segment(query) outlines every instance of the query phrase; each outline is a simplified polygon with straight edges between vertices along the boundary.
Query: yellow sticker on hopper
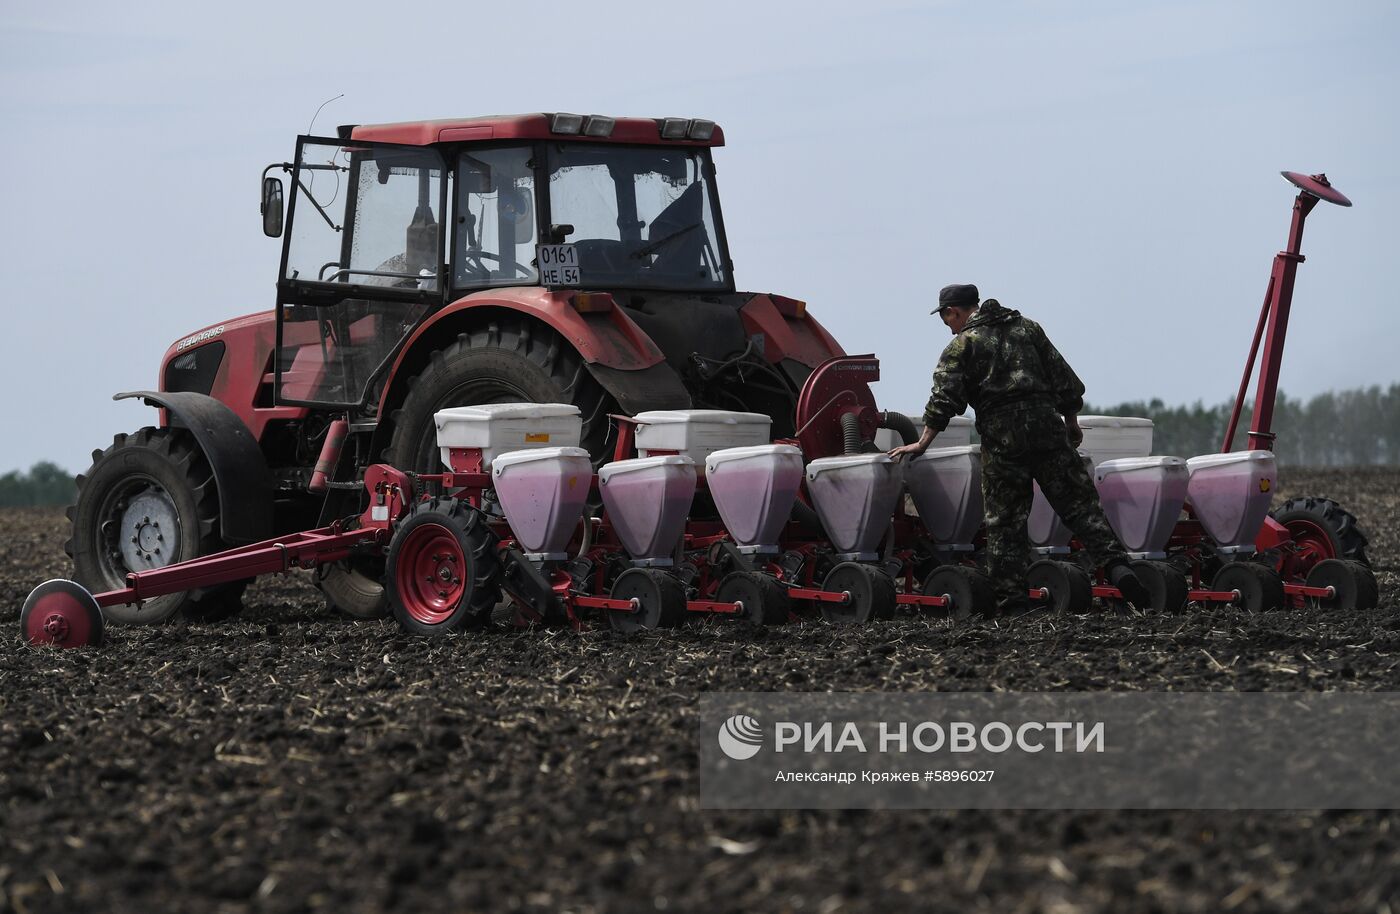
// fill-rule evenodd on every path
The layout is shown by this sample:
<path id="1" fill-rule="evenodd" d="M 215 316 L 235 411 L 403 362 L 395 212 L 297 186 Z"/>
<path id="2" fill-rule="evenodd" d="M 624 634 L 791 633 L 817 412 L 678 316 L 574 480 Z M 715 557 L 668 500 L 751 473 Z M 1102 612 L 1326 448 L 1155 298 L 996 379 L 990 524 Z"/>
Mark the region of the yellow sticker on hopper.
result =
<path id="1" fill-rule="evenodd" d="M 1262 478 L 1259 484 L 1261 493 L 1270 491 L 1271 485 L 1270 479 Z"/>
<path id="2" fill-rule="evenodd" d="M 525 443 L 547 443 L 550 439 L 550 435 L 547 433 L 527 433 L 525 437 Z"/>

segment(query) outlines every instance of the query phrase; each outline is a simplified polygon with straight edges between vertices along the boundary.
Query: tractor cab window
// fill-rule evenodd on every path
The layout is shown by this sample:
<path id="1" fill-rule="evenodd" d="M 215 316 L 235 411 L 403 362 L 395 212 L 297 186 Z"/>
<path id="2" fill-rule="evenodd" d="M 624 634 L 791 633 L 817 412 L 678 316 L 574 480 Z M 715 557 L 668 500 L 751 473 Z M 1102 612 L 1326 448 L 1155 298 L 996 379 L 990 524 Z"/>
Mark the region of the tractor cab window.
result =
<path id="1" fill-rule="evenodd" d="M 365 142 L 324 140 L 306 137 L 300 140 L 285 251 L 286 267 L 279 286 L 277 388 L 278 402 L 334 406 L 359 404 L 371 396 L 375 380 L 382 377 L 400 342 L 442 297 L 440 278 L 444 256 L 440 220 L 446 200 L 444 163 L 436 150 Z"/>
<path id="2" fill-rule="evenodd" d="M 572 232 L 560 240 L 575 247 L 583 285 L 684 290 L 720 289 L 729 283 L 717 228 L 712 185 L 707 176 L 707 151 L 688 147 L 663 148 L 577 143 L 550 143 L 549 166 L 550 222 L 572 227 Z"/>
<path id="3" fill-rule="evenodd" d="M 290 280 L 365 285 L 422 290 L 437 288 L 440 255 L 438 209 L 442 189 L 443 171 L 436 153 L 401 147 L 364 147 L 305 144 L 298 167 L 297 205 L 292 225 L 285 278 Z"/>
<path id="4" fill-rule="evenodd" d="M 530 285 L 537 281 L 538 273 L 533 265 L 536 241 L 533 164 L 529 147 L 475 149 L 460 156 L 457 170 L 454 282 L 455 286 Z"/>

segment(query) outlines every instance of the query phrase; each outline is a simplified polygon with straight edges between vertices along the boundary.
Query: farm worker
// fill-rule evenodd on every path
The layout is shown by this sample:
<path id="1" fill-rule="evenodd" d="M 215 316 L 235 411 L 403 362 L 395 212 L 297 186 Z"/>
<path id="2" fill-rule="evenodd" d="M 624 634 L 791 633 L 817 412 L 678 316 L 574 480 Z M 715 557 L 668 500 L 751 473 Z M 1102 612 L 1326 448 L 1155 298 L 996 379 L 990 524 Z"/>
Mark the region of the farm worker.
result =
<path id="1" fill-rule="evenodd" d="M 918 441 L 888 451 L 894 460 L 921 455 L 954 416 L 973 406 L 981 445 L 988 570 L 996 589 L 999 613 L 1029 609 L 1027 573 L 1031 552 L 1026 526 L 1033 499 L 1032 481 L 1038 482 L 1047 500 L 1129 603 L 1142 609 L 1149 597 L 1103 513 L 1095 487 L 1076 448 L 1084 438 L 1076 418 L 1083 404 L 1083 384 L 1037 323 L 989 298 L 980 304 L 975 284 L 944 286 L 935 311 L 955 336 L 943 352 L 933 376 L 933 390 L 923 415 L 924 430 Z"/>

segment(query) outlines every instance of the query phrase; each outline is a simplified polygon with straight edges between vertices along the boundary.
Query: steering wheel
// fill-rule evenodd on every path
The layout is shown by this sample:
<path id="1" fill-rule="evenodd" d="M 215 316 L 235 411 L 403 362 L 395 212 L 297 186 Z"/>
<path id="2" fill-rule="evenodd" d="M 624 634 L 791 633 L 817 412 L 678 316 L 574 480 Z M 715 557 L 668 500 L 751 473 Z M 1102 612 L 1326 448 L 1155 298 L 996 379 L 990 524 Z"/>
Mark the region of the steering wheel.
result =
<path id="1" fill-rule="evenodd" d="M 501 260 L 499 255 L 486 251 L 468 249 L 463 256 L 463 264 L 470 270 L 480 274 L 484 277 L 490 272 L 480 261 L 484 259 L 493 260 L 500 264 Z M 512 265 L 519 278 L 531 278 L 535 275 L 533 269 L 527 264 L 523 264 L 518 261 L 513 261 Z M 475 265 L 471 261 L 476 261 Z"/>

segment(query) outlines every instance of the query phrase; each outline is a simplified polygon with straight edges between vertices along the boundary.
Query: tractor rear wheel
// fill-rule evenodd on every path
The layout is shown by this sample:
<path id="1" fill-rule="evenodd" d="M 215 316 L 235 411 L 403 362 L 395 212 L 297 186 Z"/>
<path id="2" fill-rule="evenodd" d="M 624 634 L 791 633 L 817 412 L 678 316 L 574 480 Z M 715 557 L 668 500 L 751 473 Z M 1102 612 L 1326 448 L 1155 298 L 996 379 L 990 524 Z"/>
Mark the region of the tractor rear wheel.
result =
<path id="1" fill-rule="evenodd" d="M 224 550 L 219 527 L 219 499 L 211 466 L 190 434 L 180 429 L 146 427 L 130 435 L 117 435 L 108 449 L 93 452 L 91 469 L 77 477 L 77 501 L 67 512 L 72 534 L 64 549 L 73 558 L 75 581 L 94 594 L 124 587 L 128 572 L 154 569 Z M 162 622 L 179 612 L 192 621 L 216 621 L 238 613 L 246 580 L 147 599 L 140 606 L 112 605 L 103 610 L 107 618 L 124 623 Z"/>
<path id="2" fill-rule="evenodd" d="M 393 434 L 383 460 L 403 470 L 426 473 L 443 472 L 436 440 L 435 413 L 450 407 L 507 402 L 570 403 L 579 407 L 583 421 L 581 446 L 589 450 L 595 462 L 603 458 L 609 427 L 608 413 L 615 409 L 614 403 L 592 377 L 577 351 L 553 330 L 525 319 L 501 319 L 461 334 L 446 348 L 433 352 L 426 368 L 409 382 L 410 389 L 400 408 L 393 413 Z"/>

